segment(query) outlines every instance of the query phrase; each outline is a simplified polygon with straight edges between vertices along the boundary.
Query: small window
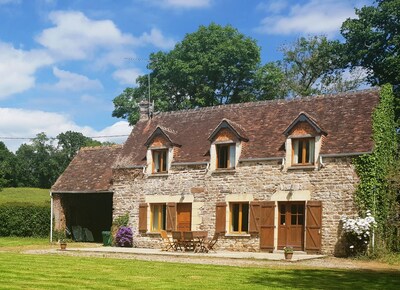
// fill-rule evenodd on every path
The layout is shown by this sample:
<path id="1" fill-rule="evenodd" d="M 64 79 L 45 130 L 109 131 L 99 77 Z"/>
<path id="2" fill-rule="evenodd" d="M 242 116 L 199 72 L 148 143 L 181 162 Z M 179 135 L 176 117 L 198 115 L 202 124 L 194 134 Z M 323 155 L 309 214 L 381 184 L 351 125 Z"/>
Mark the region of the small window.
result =
<path id="1" fill-rule="evenodd" d="M 292 139 L 292 149 L 293 153 L 292 164 L 295 165 L 313 165 L 314 163 L 315 142 L 314 138 L 308 138 L 304 139 Z"/>
<path id="2" fill-rule="evenodd" d="M 248 231 L 249 217 L 249 203 L 231 203 L 230 209 L 231 211 L 230 233 L 238 233 L 240 234 L 249 232 Z"/>
<path id="3" fill-rule="evenodd" d="M 154 150 L 152 151 L 153 163 L 153 173 L 160 173 L 167 172 L 168 154 L 168 149 L 164 149 L 162 150 Z"/>
<path id="4" fill-rule="evenodd" d="M 159 232 L 166 229 L 166 204 L 151 204 L 151 231 L 154 232 Z"/>
<path id="5" fill-rule="evenodd" d="M 231 169 L 235 168 L 235 152 L 236 144 L 218 144 L 217 146 L 216 144 L 217 158 L 217 168 L 222 168 Z"/>

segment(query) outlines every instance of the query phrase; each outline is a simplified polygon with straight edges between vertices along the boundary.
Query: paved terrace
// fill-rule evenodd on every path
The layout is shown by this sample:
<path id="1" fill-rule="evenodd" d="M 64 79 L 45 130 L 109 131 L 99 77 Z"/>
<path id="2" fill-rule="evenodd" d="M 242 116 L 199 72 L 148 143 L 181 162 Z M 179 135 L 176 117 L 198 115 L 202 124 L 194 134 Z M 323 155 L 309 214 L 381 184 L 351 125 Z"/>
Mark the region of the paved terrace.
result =
<path id="1" fill-rule="evenodd" d="M 180 251 L 161 251 L 160 249 L 138 248 L 110 247 L 94 247 L 92 248 L 68 248 L 64 251 L 70 252 L 103 253 L 119 253 L 147 255 L 153 255 L 181 257 L 206 257 L 217 258 L 240 259 L 270 260 L 285 260 L 283 251 L 277 251 L 273 253 L 257 252 L 243 252 L 221 251 L 205 253 L 182 252 Z M 327 255 L 306 254 L 305 252 L 295 251 L 293 256 L 292 261 L 297 261 L 314 259 L 321 258 L 325 257 Z"/>

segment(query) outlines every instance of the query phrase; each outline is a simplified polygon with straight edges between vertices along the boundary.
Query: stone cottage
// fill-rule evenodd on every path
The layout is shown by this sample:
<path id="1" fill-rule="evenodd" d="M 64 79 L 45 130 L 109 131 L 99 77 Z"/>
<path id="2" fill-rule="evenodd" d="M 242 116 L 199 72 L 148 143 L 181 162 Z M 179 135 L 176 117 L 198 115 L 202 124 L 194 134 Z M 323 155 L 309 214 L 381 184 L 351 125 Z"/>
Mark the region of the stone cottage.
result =
<path id="1" fill-rule="evenodd" d="M 141 118 L 112 164 L 112 213 L 114 218 L 128 213 L 135 233 L 135 241 L 138 247 L 160 247 L 160 230 L 200 230 L 221 233 L 218 248 L 241 251 L 276 251 L 288 245 L 306 252 L 338 253 L 340 249 L 339 238 L 339 222 L 342 214 L 355 214 L 353 196 L 358 180 L 351 160 L 357 156 L 370 153 L 373 149 L 371 115 L 379 100 L 379 90 L 368 90 L 342 94 L 228 105 L 181 111 L 149 114 L 148 108 L 142 108 Z"/>

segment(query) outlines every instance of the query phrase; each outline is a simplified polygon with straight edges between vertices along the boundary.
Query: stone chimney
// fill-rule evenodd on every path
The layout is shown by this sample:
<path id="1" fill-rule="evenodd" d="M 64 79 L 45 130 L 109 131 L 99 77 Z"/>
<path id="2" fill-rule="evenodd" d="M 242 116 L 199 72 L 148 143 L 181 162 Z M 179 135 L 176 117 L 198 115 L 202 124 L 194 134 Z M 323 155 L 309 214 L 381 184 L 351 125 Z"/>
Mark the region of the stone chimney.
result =
<path id="1" fill-rule="evenodd" d="M 146 120 L 151 118 L 153 114 L 154 106 L 154 104 L 150 103 L 146 100 L 142 100 L 139 104 L 140 116 L 140 120 Z"/>

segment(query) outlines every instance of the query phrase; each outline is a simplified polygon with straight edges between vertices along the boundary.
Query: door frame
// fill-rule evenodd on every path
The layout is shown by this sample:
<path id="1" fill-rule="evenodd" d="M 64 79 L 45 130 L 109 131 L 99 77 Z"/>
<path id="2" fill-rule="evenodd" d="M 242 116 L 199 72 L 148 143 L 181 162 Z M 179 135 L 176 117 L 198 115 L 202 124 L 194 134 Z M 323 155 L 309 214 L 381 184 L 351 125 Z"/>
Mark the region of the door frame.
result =
<path id="1" fill-rule="evenodd" d="M 306 201 L 278 201 L 277 212 L 277 249 L 282 250 L 286 246 L 292 246 L 296 250 L 304 251 L 305 247 L 306 209 Z M 302 211 L 300 214 L 296 212 L 296 225 L 291 225 L 292 219 L 292 205 L 302 205 Z M 295 241 L 295 243 L 290 241 L 290 237 L 293 235 L 300 235 Z M 282 205 L 286 206 L 285 207 L 285 215 L 281 214 Z M 281 225 L 281 220 L 283 216 L 285 219 L 284 221 L 285 225 Z M 298 225 L 299 221 L 303 224 Z M 283 234 L 286 237 L 282 237 Z M 300 233 L 298 232 L 300 228 Z M 298 207 L 296 211 L 297 212 Z"/>

